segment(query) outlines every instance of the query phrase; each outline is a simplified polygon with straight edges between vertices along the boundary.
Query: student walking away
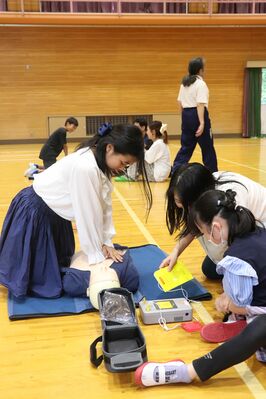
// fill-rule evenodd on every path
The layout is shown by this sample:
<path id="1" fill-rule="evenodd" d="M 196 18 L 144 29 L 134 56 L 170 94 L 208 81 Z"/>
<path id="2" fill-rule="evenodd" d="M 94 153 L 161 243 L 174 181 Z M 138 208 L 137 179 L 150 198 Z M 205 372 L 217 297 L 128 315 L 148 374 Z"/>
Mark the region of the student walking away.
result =
<path id="1" fill-rule="evenodd" d="M 167 225 L 170 234 L 178 233 L 177 243 L 170 255 L 165 258 L 159 267 L 168 267 L 170 271 L 179 257 L 195 238 L 191 232 L 188 220 L 190 211 L 193 205 L 200 195 L 210 189 L 218 189 L 224 191 L 231 189 L 236 192 L 236 203 L 249 209 L 254 215 L 256 219 L 261 221 L 266 227 L 266 188 L 258 183 L 238 173 L 221 171 L 213 173 L 207 168 L 199 163 L 191 163 L 180 166 L 172 175 L 166 195 L 167 203 L 166 217 Z M 206 256 L 201 267 L 203 272 L 209 279 L 221 279 L 221 275 L 217 274 L 215 265 L 222 259 L 227 245 L 214 246 L 203 236 L 198 238 L 207 256 Z"/>
<path id="2" fill-rule="evenodd" d="M 76 118 L 70 116 L 65 122 L 64 127 L 59 128 L 51 134 L 47 141 L 43 146 L 38 157 L 43 160 L 44 169 L 46 169 L 56 162 L 56 159 L 63 150 L 66 157 L 67 154 L 68 156 L 67 135 L 69 133 L 73 133 L 78 126 L 78 122 Z"/>
<path id="3" fill-rule="evenodd" d="M 213 137 L 211 131 L 211 124 L 208 111 L 209 93 L 208 87 L 203 79 L 204 71 L 204 61 L 201 57 L 190 60 L 188 67 L 189 74 L 183 78 L 178 97 L 178 101 L 181 106 L 182 122 L 181 131 L 181 147 L 176 156 L 173 165 L 173 171 L 183 164 L 188 163 L 192 155 L 197 144 L 198 143 L 201 149 L 203 164 L 212 172 L 218 171 L 216 153 L 214 148 Z"/>
<path id="4" fill-rule="evenodd" d="M 107 258 L 120 263 L 123 259 L 123 255 L 113 246 L 112 239 L 115 233 L 112 218 L 112 204 L 111 195 L 112 189 L 111 178 L 114 174 L 121 173 L 125 167 L 137 162 L 142 175 L 143 190 L 147 200 L 147 214 L 152 206 L 152 195 L 145 171 L 143 138 L 139 128 L 132 125 L 121 125 L 113 126 L 109 125 L 99 129 L 99 133 L 79 146 L 75 152 L 63 158 L 36 176 L 33 185 L 20 191 L 12 201 L 4 221 L 0 242 L 0 283 L 7 287 L 14 296 L 19 297 L 29 294 L 41 297 L 51 298 L 60 296 L 63 288 L 60 267 L 69 267 L 75 248 L 72 221 L 76 224 L 81 250 L 86 254 L 89 266 L 100 262 Z"/>
<path id="5" fill-rule="evenodd" d="M 266 314 L 257 317 L 249 324 L 246 327 L 241 333 L 230 340 L 201 357 L 193 360 L 191 364 L 186 364 L 181 360 L 176 360 L 165 362 L 149 362 L 145 363 L 136 370 L 135 375 L 135 381 L 137 385 L 145 387 L 168 384 L 185 383 L 189 384 L 195 381 L 204 382 L 222 371 L 246 360 L 251 356 L 256 353 L 257 359 L 262 362 L 266 362 L 266 357 L 261 357 L 261 348 L 263 348 L 265 354 L 266 342 Z"/>

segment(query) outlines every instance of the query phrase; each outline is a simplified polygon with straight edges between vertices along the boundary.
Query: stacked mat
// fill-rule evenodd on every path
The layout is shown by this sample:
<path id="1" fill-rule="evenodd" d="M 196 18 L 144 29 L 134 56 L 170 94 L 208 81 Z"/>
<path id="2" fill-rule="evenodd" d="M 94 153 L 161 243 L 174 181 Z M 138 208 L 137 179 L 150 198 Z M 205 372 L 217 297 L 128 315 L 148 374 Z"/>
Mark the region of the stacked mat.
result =
<path id="1" fill-rule="evenodd" d="M 144 296 L 147 300 L 177 298 L 182 297 L 185 291 L 189 299 L 202 300 L 211 299 L 211 295 L 195 278 L 182 285 L 183 291 L 179 290 L 170 292 L 163 292 L 158 286 L 153 274 L 158 268 L 159 265 L 166 255 L 160 248 L 154 245 L 145 245 L 137 247 L 130 248 L 130 253 L 139 274 L 140 280 L 139 290 L 134 295 L 134 300 L 137 305 Z M 78 314 L 94 310 L 88 298 L 83 298 L 79 297 L 75 298 L 64 295 L 56 299 L 50 299 L 31 297 L 26 297 L 22 299 L 18 299 L 9 293 L 8 302 L 8 313 L 10 320 L 16 320 L 30 318 Z"/>

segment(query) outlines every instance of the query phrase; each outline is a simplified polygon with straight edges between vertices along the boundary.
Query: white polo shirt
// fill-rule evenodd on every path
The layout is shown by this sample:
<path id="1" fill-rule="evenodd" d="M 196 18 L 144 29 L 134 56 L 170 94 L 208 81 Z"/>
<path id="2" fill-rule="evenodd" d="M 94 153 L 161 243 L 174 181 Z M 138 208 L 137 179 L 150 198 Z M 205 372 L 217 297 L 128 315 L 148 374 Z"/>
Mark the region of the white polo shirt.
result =
<path id="1" fill-rule="evenodd" d="M 185 87 L 182 83 L 181 85 L 178 96 L 177 101 L 181 102 L 182 108 L 188 108 L 197 107 L 198 103 L 202 103 L 207 107 L 208 107 L 209 97 L 209 91 L 207 86 L 201 76 L 197 75 L 197 78 L 195 82 L 189 86 Z"/>

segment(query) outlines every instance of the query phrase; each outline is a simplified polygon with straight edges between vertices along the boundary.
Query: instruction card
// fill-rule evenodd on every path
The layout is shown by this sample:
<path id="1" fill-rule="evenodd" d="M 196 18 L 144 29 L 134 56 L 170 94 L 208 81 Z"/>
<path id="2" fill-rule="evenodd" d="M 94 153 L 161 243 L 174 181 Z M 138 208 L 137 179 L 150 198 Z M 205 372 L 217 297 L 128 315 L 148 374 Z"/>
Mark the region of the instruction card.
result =
<path id="1" fill-rule="evenodd" d="M 181 261 L 178 261 L 170 272 L 169 272 L 167 267 L 161 268 L 154 272 L 154 276 L 164 291 L 165 292 L 169 291 L 193 279 L 193 276 Z"/>

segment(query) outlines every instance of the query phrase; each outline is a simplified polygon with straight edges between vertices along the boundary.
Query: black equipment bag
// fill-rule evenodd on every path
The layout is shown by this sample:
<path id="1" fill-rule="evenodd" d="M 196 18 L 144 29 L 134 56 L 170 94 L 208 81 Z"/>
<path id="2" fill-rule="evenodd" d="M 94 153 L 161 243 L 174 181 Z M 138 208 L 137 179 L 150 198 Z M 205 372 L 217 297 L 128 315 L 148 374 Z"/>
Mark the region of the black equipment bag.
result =
<path id="1" fill-rule="evenodd" d="M 127 289 L 121 288 L 112 288 L 100 292 L 98 297 L 99 305 L 99 311 L 101 312 L 103 305 L 103 297 L 105 292 L 110 292 L 124 296 L 126 300 L 135 321 L 128 324 L 122 324 L 117 322 L 102 320 L 102 328 L 103 334 L 99 337 L 90 345 L 90 361 L 96 368 L 104 361 L 105 366 L 108 371 L 116 373 L 133 371 L 142 364 L 147 361 L 147 355 L 145 339 L 135 318 L 135 306 L 132 294 Z M 102 355 L 97 356 L 97 344 L 102 341 Z"/>

